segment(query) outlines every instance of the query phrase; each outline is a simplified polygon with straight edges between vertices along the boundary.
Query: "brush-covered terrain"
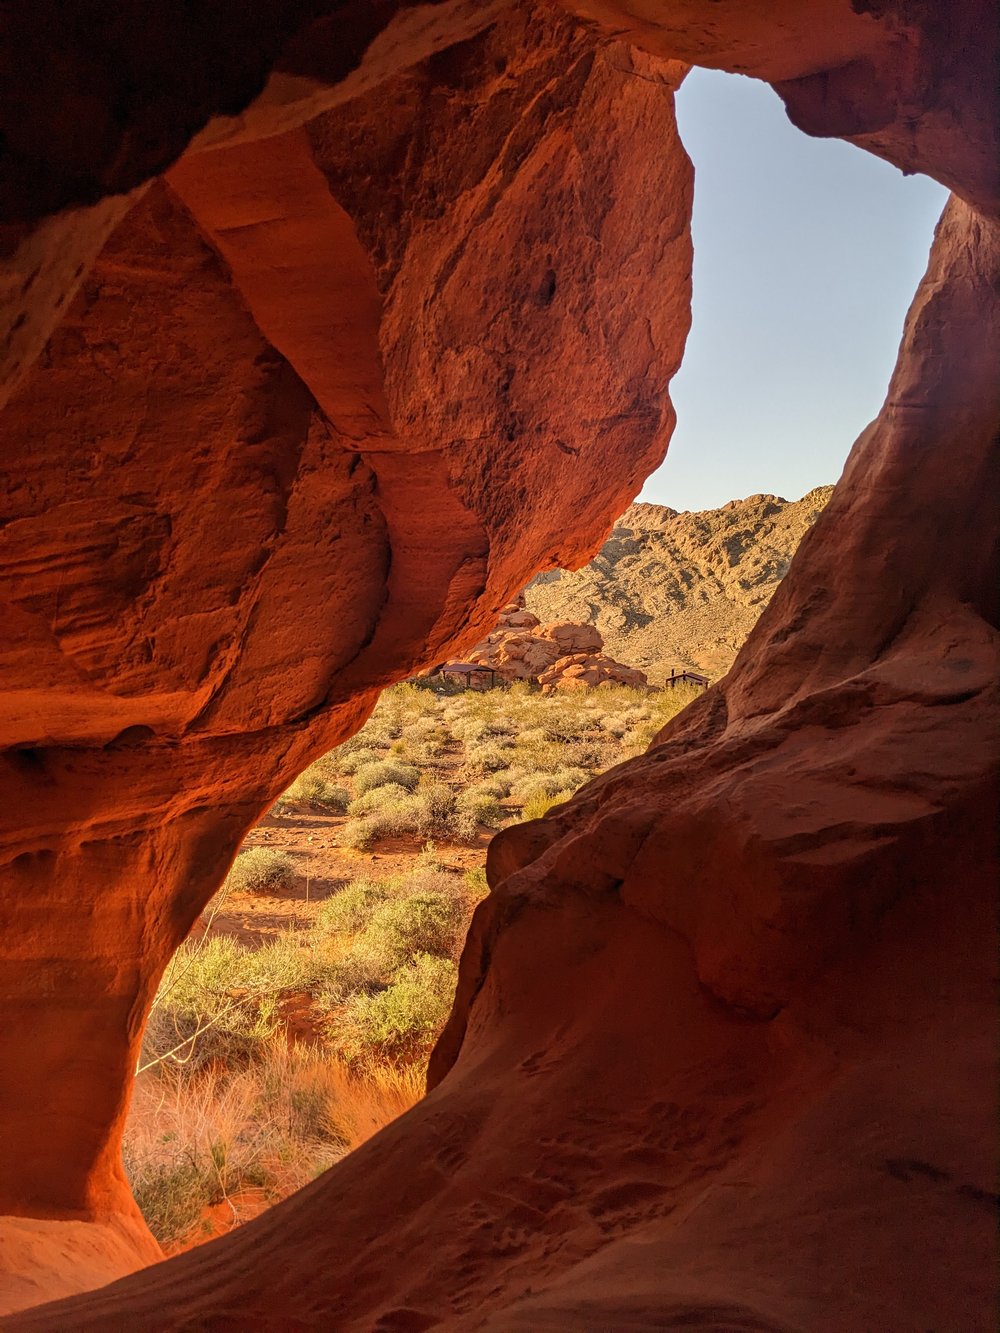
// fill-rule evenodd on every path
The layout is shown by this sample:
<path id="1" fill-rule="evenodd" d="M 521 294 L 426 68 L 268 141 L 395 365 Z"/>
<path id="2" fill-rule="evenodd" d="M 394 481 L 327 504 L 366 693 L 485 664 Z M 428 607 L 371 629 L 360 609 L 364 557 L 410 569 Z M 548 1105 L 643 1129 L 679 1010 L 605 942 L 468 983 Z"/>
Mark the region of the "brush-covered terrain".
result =
<path id="1" fill-rule="evenodd" d="M 526 607 L 542 621 L 573 621 L 597 625 L 609 655 L 644 671 L 652 683 L 661 683 L 672 669 L 697 671 L 716 681 L 726 673 L 787 569 L 798 545 L 828 502 L 834 488 L 824 485 L 793 502 L 769 495 L 755 495 L 709 511 L 681 513 L 655 504 L 634 503 L 618 521 L 598 555 L 579 571 L 552 571 L 539 575 L 525 591 Z"/>
<path id="2" fill-rule="evenodd" d="M 458 957 L 472 911 L 486 889 L 483 865 L 491 833 L 511 822 L 540 817 L 594 775 L 644 750 L 658 730 L 694 696 L 685 686 L 657 692 L 616 687 L 546 696 L 524 683 L 483 692 L 448 692 L 424 682 L 387 690 L 364 729 L 303 773 L 247 839 L 224 885 L 166 971 L 148 1026 L 125 1144 L 125 1166 L 150 1227 L 167 1250 L 183 1248 L 237 1224 L 295 1190 L 411 1105 L 421 1094 L 427 1057 L 452 1003 Z"/>

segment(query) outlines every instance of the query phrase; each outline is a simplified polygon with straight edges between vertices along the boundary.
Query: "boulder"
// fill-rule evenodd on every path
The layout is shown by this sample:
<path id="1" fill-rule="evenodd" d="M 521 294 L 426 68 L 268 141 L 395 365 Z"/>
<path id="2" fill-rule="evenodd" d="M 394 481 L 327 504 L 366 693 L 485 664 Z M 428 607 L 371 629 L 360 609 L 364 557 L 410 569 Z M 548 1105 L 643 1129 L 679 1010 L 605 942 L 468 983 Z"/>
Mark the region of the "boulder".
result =
<path id="1" fill-rule="evenodd" d="M 624 665 L 602 653 L 593 654 L 578 653 L 560 658 L 538 676 L 538 681 L 544 694 L 549 694 L 561 690 L 587 689 L 617 685 L 644 688 L 648 686 L 647 676 L 642 671 Z"/>

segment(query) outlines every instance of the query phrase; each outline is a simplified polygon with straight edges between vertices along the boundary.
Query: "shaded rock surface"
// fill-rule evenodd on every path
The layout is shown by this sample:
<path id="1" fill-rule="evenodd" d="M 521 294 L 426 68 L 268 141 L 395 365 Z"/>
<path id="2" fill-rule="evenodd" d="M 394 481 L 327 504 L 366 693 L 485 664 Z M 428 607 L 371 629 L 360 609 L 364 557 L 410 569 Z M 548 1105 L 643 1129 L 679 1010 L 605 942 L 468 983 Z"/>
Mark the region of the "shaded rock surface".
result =
<path id="1" fill-rule="evenodd" d="M 666 387 L 679 361 L 689 318 L 691 168 L 674 130 L 672 89 L 683 68 L 652 60 L 603 44 L 560 12 L 516 9 L 486 34 L 302 127 L 193 154 L 148 187 L 119 224 L 4 412 L 3 641 L 0 645 L 3 865 L 0 1065 L 19 1074 L 0 1081 L 0 1214 L 86 1222 L 118 1219 L 139 1265 L 151 1248 L 121 1169 L 119 1143 L 144 1017 L 163 966 L 221 880 L 246 831 L 311 759 L 360 727 L 382 685 L 469 646 L 542 563 L 582 563 L 664 450 L 673 418 Z M 571 529 L 546 498 L 555 490 L 575 512 Z M 36 1289 L 56 1294 L 61 1277 L 40 1269 Z M 645 197 L 656 170 L 655 226 Z M 566 399 L 566 375 L 579 374 L 581 391 Z M 589 132 L 603 120 L 616 125 L 608 139 Z"/>
<path id="2" fill-rule="evenodd" d="M 584 563 L 662 455 L 672 418 L 665 391 L 688 325 L 690 169 L 673 129 L 671 93 L 687 59 L 768 78 L 809 133 L 839 135 L 955 188 L 911 312 L 887 400 L 726 680 L 702 696 L 641 756 L 491 845 L 489 897 L 469 933 L 454 1013 L 435 1054 L 427 1100 L 316 1182 L 235 1234 L 98 1290 L 6 1319 L 9 1329 L 561 1328 L 980 1329 L 995 1321 L 994 1147 L 997 632 L 998 269 L 993 13 L 984 5 L 840 4 L 755 5 L 574 0 L 587 26 L 546 11 L 443 5 L 231 6 L 222 43 L 175 5 L 156 16 L 124 0 L 95 24 L 88 5 L 12 6 L 23 52 L 4 103 L 4 374 L 17 389 L 4 415 L 3 896 L 0 906 L 0 1210 L 33 1222 L 35 1265 L 7 1304 L 148 1262 L 151 1244 L 127 1192 L 117 1147 L 145 1010 L 164 962 L 220 881 L 246 829 L 307 760 L 359 727 L 380 685 L 473 644 L 537 570 Z M 392 39 L 399 21 L 435 20 L 434 48 Z M 125 192 L 146 189 L 98 257 Z M 197 133 L 203 150 L 150 184 Z M 314 101 L 368 71 L 348 101 Z"/>
<path id="3" fill-rule="evenodd" d="M 541 574 L 525 590 L 526 606 L 543 619 L 562 617 L 594 624 L 611 654 L 647 672 L 654 683 L 661 683 L 671 670 L 692 670 L 716 680 L 725 674 L 790 564 L 796 548 L 832 496 L 833 486 L 817 487 L 796 503 L 763 494 L 734 501 L 716 510 L 680 513 L 661 505 L 634 503 L 615 524 L 610 536 L 594 559 L 578 571 L 553 571 Z"/>

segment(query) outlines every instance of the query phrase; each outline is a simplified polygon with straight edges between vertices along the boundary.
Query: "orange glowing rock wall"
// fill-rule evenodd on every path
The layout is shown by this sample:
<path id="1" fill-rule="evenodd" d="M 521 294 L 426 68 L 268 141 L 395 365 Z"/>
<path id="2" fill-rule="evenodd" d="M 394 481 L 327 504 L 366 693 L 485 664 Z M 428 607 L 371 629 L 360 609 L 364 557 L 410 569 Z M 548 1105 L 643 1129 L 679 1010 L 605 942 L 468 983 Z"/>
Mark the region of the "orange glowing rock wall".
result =
<path id="1" fill-rule="evenodd" d="M 126 1189 L 116 1152 L 143 1015 L 162 966 L 222 877 L 244 831 L 307 760 L 360 726 L 380 686 L 480 639 L 512 592 L 541 566 L 583 561 L 662 455 L 673 419 L 666 391 L 687 331 L 691 171 L 673 128 L 672 89 L 692 60 L 770 79 L 808 132 L 835 134 L 953 186 L 882 414 L 857 442 L 843 479 L 729 676 L 670 726 L 648 754 L 597 780 L 544 820 L 503 833 L 490 848 L 491 896 L 476 915 L 425 1102 L 311 1186 L 239 1232 L 98 1292 L 9 1321 L 10 1328 L 561 1328 L 689 1326 L 835 1330 L 988 1327 L 993 1309 L 992 1106 L 997 680 L 996 116 L 986 78 L 994 32 L 988 7 L 787 1 L 779 6 L 582 0 L 559 11 L 447 1 L 437 6 L 251 6 L 234 13 L 220 45 L 167 7 L 143 36 L 137 6 L 119 4 L 105 28 L 23 21 L 37 91 L 12 126 L 0 193 L 5 243 L 4 579 L 0 1156 L 7 1308 L 103 1281 L 156 1255 Z M 117 83 L 127 38 L 133 76 L 161 82 L 159 139 Z"/>

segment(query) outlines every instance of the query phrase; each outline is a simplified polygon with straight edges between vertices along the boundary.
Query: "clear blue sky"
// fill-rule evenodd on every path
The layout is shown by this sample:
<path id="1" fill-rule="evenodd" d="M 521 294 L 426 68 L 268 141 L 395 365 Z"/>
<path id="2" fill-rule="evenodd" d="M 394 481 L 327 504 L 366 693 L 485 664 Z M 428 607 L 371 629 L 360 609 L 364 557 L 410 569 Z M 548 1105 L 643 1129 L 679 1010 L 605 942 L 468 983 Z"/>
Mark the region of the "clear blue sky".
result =
<path id="1" fill-rule="evenodd" d="M 677 93 L 680 133 L 695 166 L 693 321 L 683 364 L 670 389 L 679 419 L 665 463 L 647 482 L 641 498 L 682 510 L 710 508 L 755 493 L 773 493 L 795 500 L 814 486 L 837 481 L 854 439 L 880 409 L 898 348 L 906 309 L 926 266 L 933 229 L 948 196 L 943 187 L 923 176 L 904 177 L 896 168 L 844 142 L 807 137 L 791 125 L 776 94 L 762 81 L 695 68 Z"/>

